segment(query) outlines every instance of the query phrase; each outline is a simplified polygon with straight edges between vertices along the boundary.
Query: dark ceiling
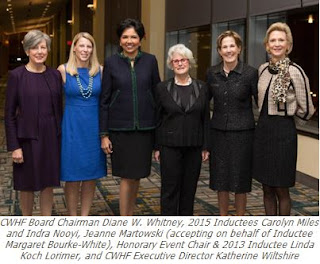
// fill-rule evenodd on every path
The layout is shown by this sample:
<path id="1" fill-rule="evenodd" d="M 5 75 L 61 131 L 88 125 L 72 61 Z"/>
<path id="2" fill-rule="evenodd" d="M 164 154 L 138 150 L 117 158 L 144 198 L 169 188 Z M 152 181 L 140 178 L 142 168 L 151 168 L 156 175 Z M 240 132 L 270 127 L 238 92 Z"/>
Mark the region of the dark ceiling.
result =
<path id="1" fill-rule="evenodd" d="M 0 33 L 11 34 L 17 33 L 44 26 L 51 20 L 54 15 L 58 13 L 61 9 L 69 0 L 50 0 L 52 1 L 44 0 L 0 0 Z"/>

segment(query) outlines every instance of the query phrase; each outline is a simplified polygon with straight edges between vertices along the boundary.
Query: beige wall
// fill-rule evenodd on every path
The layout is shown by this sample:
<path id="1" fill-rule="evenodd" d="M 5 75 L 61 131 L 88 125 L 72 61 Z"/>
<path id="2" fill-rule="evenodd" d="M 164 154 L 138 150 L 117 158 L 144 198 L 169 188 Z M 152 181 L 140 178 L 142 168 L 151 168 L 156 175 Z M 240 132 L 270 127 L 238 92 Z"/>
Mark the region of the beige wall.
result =
<path id="1" fill-rule="evenodd" d="M 57 64 L 61 64 L 66 62 L 68 58 L 66 54 L 67 47 L 66 32 L 66 27 L 70 25 L 65 23 L 66 19 L 66 9 L 65 5 L 61 12 L 60 21 L 60 26 L 59 24 L 60 30 L 60 40 L 59 47 L 60 51 L 59 58 L 59 63 Z"/>
<path id="2" fill-rule="evenodd" d="M 72 39 L 80 30 L 80 0 L 72 0 L 72 23 L 73 21 L 72 28 Z"/>
<path id="3" fill-rule="evenodd" d="M 93 2 L 95 10 L 93 16 L 93 36 L 95 40 L 96 44 L 98 60 L 99 60 L 100 64 L 104 64 L 104 60 L 105 34 L 105 1 L 101 1 L 95 0 Z"/>
<path id="4" fill-rule="evenodd" d="M 319 179 L 319 141 L 320 140 L 309 137 L 300 135 L 298 135 L 298 153 L 297 166 L 297 170 L 303 173 L 311 176 L 315 178 Z"/>
<path id="5" fill-rule="evenodd" d="M 165 40 L 165 0 L 141 0 L 141 20 L 144 25 L 146 33 L 146 39 L 142 43 L 142 50 L 150 53 L 155 55 L 158 61 L 160 76 L 163 81 L 164 73 L 164 62 Z"/>

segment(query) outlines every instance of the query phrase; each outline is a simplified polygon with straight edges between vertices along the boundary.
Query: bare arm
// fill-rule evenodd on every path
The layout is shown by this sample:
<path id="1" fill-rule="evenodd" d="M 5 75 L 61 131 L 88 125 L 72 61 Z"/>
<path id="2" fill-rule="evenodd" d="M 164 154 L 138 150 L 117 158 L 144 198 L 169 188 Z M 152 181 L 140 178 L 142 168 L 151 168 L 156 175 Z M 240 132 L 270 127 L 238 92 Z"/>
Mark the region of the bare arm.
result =
<path id="1" fill-rule="evenodd" d="M 60 72 L 62 79 L 63 83 L 67 82 L 66 81 L 66 73 L 65 66 L 66 65 L 62 64 L 56 69 Z"/>

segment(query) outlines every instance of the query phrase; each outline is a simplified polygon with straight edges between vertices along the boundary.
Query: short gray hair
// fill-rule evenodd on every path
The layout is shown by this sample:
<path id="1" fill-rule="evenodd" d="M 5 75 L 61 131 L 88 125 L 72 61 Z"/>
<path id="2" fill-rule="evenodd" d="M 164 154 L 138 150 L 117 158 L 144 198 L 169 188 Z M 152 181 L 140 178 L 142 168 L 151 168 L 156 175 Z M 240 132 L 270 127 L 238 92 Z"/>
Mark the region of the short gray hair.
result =
<path id="1" fill-rule="evenodd" d="M 174 54 L 178 54 L 188 59 L 190 64 L 190 66 L 194 66 L 196 62 L 195 61 L 192 51 L 183 44 L 177 44 L 169 48 L 167 60 L 167 67 L 172 70 L 173 69 L 172 64 L 172 58 Z"/>
<path id="2" fill-rule="evenodd" d="M 49 36 L 45 33 L 44 33 L 39 30 L 31 30 L 24 36 L 23 43 L 22 41 L 24 50 L 26 52 L 37 45 L 43 40 L 45 40 L 48 51 L 50 51 L 51 40 Z"/>

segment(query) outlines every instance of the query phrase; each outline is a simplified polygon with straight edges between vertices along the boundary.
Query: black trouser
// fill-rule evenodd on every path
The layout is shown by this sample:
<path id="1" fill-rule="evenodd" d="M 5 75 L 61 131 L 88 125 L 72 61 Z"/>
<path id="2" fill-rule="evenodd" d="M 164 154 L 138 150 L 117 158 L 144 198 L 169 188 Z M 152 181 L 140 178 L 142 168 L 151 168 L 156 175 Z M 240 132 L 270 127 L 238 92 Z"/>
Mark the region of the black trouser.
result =
<path id="1" fill-rule="evenodd" d="M 202 159 L 201 154 L 202 150 L 201 147 L 172 147 L 162 146 L 160 150 L 160 159 L 161 181 L 161 215 L 193 215 L 193 209 L 196 190 L 201 168 Z"/>

